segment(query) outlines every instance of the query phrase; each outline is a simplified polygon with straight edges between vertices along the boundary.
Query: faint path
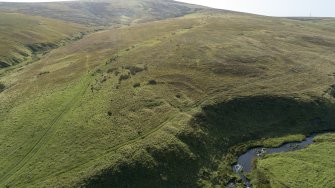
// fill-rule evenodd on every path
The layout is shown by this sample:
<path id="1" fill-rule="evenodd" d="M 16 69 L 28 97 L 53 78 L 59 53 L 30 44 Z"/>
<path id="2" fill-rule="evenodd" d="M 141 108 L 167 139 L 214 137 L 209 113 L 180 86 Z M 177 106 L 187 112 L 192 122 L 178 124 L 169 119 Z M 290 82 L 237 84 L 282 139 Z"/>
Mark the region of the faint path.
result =
<path id="1" fill-rule="evenodd" d="M 0 187 L 4 186 L 7 180 L 15 174 L 27 164 L 29 160 L 33 158 L 40 150 L 45 143 L 50 139 L 49 135 L 53 133 L 64 115 L 71 110 L 71 109 L 84 93 L 87 90 L 88 86 L 89 77 L 85 76 L 80 82 L 81 86 L 79 90 L 67 103 L 63 111 L 59 114 L 53 120 L 50 124 L 48 128 L 42 136 L 34 145 L 22 159 L 16 163 L 14 167 L 5 173 L 0 179 Z"/>
<path id="2" fill-rule="evenodd" d="M 81 89 L 77 93 L 67 104 L 64 109 L 51 123 L 47 130 L 42 136 L 29 151 L 16 165 L 3 176 L 0 179 L 0 187 L 6 186 L 4 185 L 9 179 L 23 168 L 41 149 L 48 141 L 50 139 L 49 135 L 50 135 L 54 132 L 60 121 L 64 116 L 68 112 L 69 112 L 82 95 L 85 93 L 89 85 L 89 74 L 81 80 Z M 169 122 L 178 116 L 178 115 L 185 114 L 189 116 L 188 114 L 181 112 L 169 118 L 158 126 L 150 130 L 144 134 L 138 136 L 133 138 L 128 141 L 115 146 L 107 150 L 103 153 L 101 157 L 95 158 L 80 164 L 72 168 L 47 176 L 48 177 L 58 175 L 65 173 L 102 158 L 109 153 L 114 152 L 118 150 L 123 147 L 133 144 L 150 136 L 157 132 Z M 187 33 L 190 29 L 183 29 L 185 30 L 180 30 L 175 33 L 177 34 L 182 34 Z M 123 50 L 119 52 L 120 56 L 126 55 L 129 50 Z M 85 67 L 89 72 L 88 59 L 88 55 L 86 55 L 86 60 Z M 138 46 L 147 46 L 148 41 L 144 41 L 138 44 Z M 200 25 L 195 27 L 200 27 L 205 24 Z M 42 177 L 44 179 L 47 177 Z"/>
<path id="3" fill-rule="evenodd" d="M 137 142 L 145 139 L 161 130 L 165 125 L 182 114 L 187 116 L 191 116 L 189 114 L 181 112 L 182 113 L 178 113 L 171 117 L 166 120 L 156 127 L 150 130 L 144 134 L 138 136 L 128 140 L 127 142 L 124 142 L 113 147 L 107 150 L 103 153 L 102 153 L 100 157 L 95 158 L 87 160 L 87 161 L 77 165 L 71 168 L 55 173 L 49 175 L 35 180 L 34 182 L 45 179 L 48 177 L 54 176 L 58 176 L 65 173 L 76 169 L 94 162 L 100 159 L 113 152 L 115 152 L 120 149 L 127 146 L 137 143 Z"/>

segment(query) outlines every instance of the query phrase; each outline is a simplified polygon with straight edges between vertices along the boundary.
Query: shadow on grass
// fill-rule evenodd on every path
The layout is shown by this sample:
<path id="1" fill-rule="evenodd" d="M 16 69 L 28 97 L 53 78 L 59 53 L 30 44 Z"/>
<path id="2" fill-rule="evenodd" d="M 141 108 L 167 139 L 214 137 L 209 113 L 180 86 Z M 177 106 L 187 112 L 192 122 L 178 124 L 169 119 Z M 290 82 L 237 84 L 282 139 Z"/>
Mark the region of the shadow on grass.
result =
<path id="1" fill-rule="evenodd" d="M 124 188 L 139 187 L 196 187 L 197 177 L 197 173 L 199 170 L 198 162 L 188 153 L 181 147 L 177 145 L 171 145 L 171 148 L 157 148 L 149 146 L 145 149 L 145 153 L 141 153 L 142 157 L 129 160 L 125 160 L 93 177 L 92 177 L 86 182 L 84 187 L 98 188 L 109 187 L 126 187 Z"/>
<path id="2" fill-rule="evenodd" d="M 197 114 L 192 123 L 200 126 L 212 135 L 214 138 L 219 139 L 221 138 L 227 141 L 229 145 L 232 145 L 251 140 L 274 137 L 283 136 L 290 134 L 309 134 L 312 132 L 316 132 L 334 129 L 335 111 L 335 106 L 326 100 L 304 101 L 296 100 L 292 98 L 265 96 L 258 96 L 254 97 L 239 98 L 218 104 L 204 107 L 202 113 Z"/>
<path id="3" fill-rule="evenodd" d="M 198 184 L 200 179 L 206 179 L 213 185 L 223 185 L 232 181 L 230 161 L 226 162 L 221 170 L 217 170 L 221 164 L 215 163 L 222 157 L 233 151 L 230 149 L 237 145 L 243 144 L 256 139 L 284 136 L 291 134 L 309 134 L 312 132 L 316 132 L 334 129 L 335 109 L 333 105 L 329 102 L 324 100 L 306 101 L 296 100 L 292 98 L 263 96 L 240 98 L 203 107 L 201 112 L 195 115 L 192 119 L 189 124 L 188 130 L 178 135 L 178 138 L 187 145 L 189 150 L 179 147 L 178 144 L 172 146 L 167 149 L 157 148 L 153 146 L 147 146 L 146 151 L 153 160 L 145 160 L 140 158 L 130 162 L 121 163 L 111 170 L 107 170 L 96 176 L 90 178 L 87 182 L 86 187 L 195 187 L 203 186 Z M 219 171 L 217 176 L 211 175 L 211 171 Z M 237 149 L 232 152 L 242 152 Z M 249 146 L 239 148 L 244 149 Z"/>

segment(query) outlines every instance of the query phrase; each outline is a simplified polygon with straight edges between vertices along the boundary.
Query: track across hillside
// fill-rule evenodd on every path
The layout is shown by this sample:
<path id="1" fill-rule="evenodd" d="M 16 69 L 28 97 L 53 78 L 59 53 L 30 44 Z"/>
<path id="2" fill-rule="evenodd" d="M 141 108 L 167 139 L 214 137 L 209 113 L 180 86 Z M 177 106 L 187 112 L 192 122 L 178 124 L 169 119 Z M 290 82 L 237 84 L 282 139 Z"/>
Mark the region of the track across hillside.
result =
<path id="1" fill-rule="evenodd" d="M 7 181 L 14 175 L 20 171 L 32 158 L 34 158 L 46 143 L 47 143 L 51 136 L 50 136 L 56 129 L 60 124 L 60 120 L 64 117 L 66 113 L 70 111 L 75 104 L 79 101 L 81 96 L 85 93 L 89 86 L 90 81 L 91 81 L 89 73 L 81 79 L 80 84 L 81 85 L 79 91 L 69 100 L 64 109 L 61 113 L 57 115 L 51 123 L 46 131 L 42 136 L 33 146 L 26 155 L 11 168 L 5 175 L 0 178 L 0 186 L 4 186 Z M 121 148 L 128 145 L 132 144 L 153 134 L 158 131 L 168 122 L 180 114 L 176 114 L 176 115 L 168 119 L 158 126 L 150 130 L 146 133 L 132 139 L 128 141 L 115 146 L 106 151 L 103 156 L 111 152 L 116 151 Z M 92 161 L 90 160 L 78 165 L 71 169 L 68 169 L 64 171 L 56 173 L 58 175 L 67 172 L 86 164 Z M 151 39 L 147 41 L 143 41 L 134 46 L 141 47 L 146 46 L 151 43 Z M 126 55 L 128 52 L 127 48 L 118 52 L 118 55 L 121 56 Z M 190 29 L 183 29 L 175 32 L 177 34 L 182 34 L 186 33 Z M 85 69 L 89 72 L 88 57 L 86 55 Z M 204 26 L 202 24 L 197 27 Z M 98 159 L 93 159 L 94 160 Z"/>
<path id="2" fill-rule="evenodd" d="M 34 157 L 41 149 L 50 138 L 50 136 L 56 129 L 60 124 L 59 125 L 60 120 L 64 117 L 67 112 L 70 111 L 75 104 L 85 92 L 88 87 L 89 79 L 85 78 L 80 81 L 81 86 L 82 85 L 80 90 L 76 93 L 76 95 L 71 98 L 66 105 L 62 112 L 56 116 L 50 124 L 48 128 L 42 136 L 33 146 L 25 156 L 10 170 L 2 177 L 0 179 L 0 186 L 3 186 L 7 180 L 11 177 L 26 165 L 28 161 Z"/>

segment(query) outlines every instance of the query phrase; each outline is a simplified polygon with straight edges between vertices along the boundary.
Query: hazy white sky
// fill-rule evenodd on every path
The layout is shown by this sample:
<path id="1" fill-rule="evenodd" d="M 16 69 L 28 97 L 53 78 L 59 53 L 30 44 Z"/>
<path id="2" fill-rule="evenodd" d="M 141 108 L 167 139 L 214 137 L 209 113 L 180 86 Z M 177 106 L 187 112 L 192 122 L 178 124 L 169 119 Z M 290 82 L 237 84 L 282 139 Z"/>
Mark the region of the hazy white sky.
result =
<path id="1" fill-rule="evenodd" d="M 52 2 L 67 1 L 76 1 L 74 0 L 0 0 L 0 2 Z"/>
<path id="2" fill-rule="evenodd" d="M 331 17 L 335 17 L 335 0 L 179 0 L 179 1 L 196 4 L 204 5 L 216 8 L 252 13 L 273 16 L 310 16 L 310 13 L 312 16 Z"/>
<path id="3" fill-rule="evenodd" d="M 335 17 L 335 0 L 177 0 L 180 1 L 190 3 L 203 5 L 218 8 L 258 14 L 264 15 L 275 16 L 310 16 L 331 17 Z M 15 2 L 36 2 L 59 1 L 61 0 L 0 0 L 0 1 Z M 63 0 L 62 1 L 67 1 Z"/>

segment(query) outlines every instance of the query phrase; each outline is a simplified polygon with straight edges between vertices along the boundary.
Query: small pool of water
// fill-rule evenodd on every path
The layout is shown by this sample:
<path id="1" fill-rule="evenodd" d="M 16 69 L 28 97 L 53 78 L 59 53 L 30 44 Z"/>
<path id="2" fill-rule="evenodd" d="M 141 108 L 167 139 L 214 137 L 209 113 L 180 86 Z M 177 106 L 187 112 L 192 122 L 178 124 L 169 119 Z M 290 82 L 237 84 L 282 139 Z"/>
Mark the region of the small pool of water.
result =
<path id="1" fill-rule="evenodd" d="M 249 150 L 245 153 L 240 156 L 236 165 L 233 166 L 233 170 L 239 175 L 246 186 L 247 188 L 251 188 L 252 186 L 250 182 L 246 177 L 244 174 L 249 173 L 252 171 L 253 163 L 254 160 L 263 156 L 266 154 L 271 154 L 285 152 L 300 150 L 305 148 L 309 145 L 313 143 L 313 140 L 317 134 L 313 134 L 304 140 L 300 142 L 292 142 L 284 144 L 282 146 L 275 148 L 260 148 L 262 147 L 254 148 Z"/>

